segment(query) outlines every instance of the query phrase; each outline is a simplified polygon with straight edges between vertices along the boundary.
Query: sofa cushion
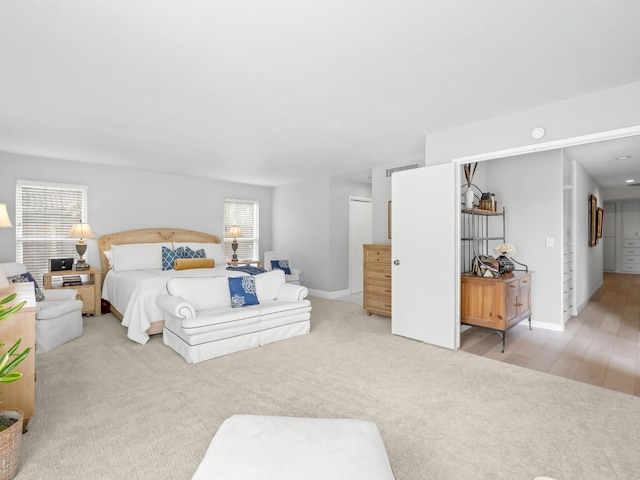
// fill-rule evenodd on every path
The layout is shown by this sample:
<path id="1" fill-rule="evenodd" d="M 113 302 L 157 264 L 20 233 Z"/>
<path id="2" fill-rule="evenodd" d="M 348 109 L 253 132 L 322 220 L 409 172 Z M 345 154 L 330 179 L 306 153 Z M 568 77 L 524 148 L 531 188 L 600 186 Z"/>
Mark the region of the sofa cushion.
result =
<path id="1" fill-rule="evenodd" d="M 255 276 L 251 275 L 245 275 L 247 276 L 235 277 L 229 277 L 228 279 L 230 292 L 231 304 L 232 308 L 237 308 L 247 306 L 260 304 L 256 292 L 256 285 Z"/>
<path id="2" fill-rule="evenodd" d="M 234 326 L 249 323 L 254 323 L 259 321 L 261 312 L 258 306 L 252 306 L 245 308 L 231 308 L 227 307 L 211 309 L 199 312 L 197 316 L 182 320 L 182 327 L 186 333 L 191 334 L 210 329 L 210 327 L 226 328 L 230 326 Z"/>
<path id="3" fill-rule="evenodd" d="M 277 299 L 280 289 L 286 282 L 284 272 L 281 270 L 271 270 L 271 271 L 259 274 L 255 276 L 257 296 L 260 303 L 267 301 Z"/>
<path id="4" fill-rule="evenodd" d="M 219 276 L 215 277 L 183 277 L 171 278 L 167 283 L 167 290 L 170 295 L 180 297 L 184 300 L 192 305 L 196 311 L 204 310 L 221 307 L 227 307 L 231 306 L 229 286 L 226 276 Z"/>

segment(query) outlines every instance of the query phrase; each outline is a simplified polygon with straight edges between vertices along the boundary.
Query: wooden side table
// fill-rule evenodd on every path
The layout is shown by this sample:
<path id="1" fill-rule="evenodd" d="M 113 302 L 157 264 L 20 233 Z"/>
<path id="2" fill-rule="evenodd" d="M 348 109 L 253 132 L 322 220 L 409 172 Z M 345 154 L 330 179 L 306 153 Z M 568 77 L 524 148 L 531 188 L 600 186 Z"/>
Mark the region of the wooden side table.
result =
<path id="1" fill-rule="evenodd" d="M 247 266 L 254 265 L 258 267 L 262 267 L 262 261 L 258 260 L 239 260 L 237 261 L 229 261 L 228 260 L 227 265 L 232 266 L 245 265 Z"/>
<path id="2" fill-rule="evenodd" d="M 79 297 L 83 302 L 83 306 L 82 313 L 88 315 L 101 316 L 101 271 L 92 267 L 85 270 L 75 270 L 75 268 L 71 271 L 56 271 L 43 274 L 43 281 L 45 290 L 58 289 L 77 289 Z M 73 286 L 64 286 L 52 285 L 52 277 L 60 277 L 69 276 L 72 275 L 79 275 L 88 276 L 88 280 L 81 285 Z"/>

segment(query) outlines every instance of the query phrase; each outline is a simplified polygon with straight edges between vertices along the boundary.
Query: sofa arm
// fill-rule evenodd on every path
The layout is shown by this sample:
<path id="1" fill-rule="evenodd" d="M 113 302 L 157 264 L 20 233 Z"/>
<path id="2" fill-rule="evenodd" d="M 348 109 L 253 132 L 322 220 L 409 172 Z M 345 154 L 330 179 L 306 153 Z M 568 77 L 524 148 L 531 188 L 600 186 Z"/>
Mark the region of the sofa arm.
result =
<path id="1" fill-rule="evenodd" d="M 75 300 L 78 295 L 78 289 L 71 289 L 65 288 L 63 289 L 47 289 L 42 291 L 45 297 L 45 300 L 58 301 L 71 300 Z"/>
<path id="2" fill-rule="evenodd" d="M 308 294 L 308 289 L 304 286 L 286 283 L 281 286 L 281 287 L 278 293 L 277 300 L 286 301 L 300 301 L 306 298 Z"/>
<path id="3" fill-rule="evenodd" d="M 196 316 L 196 312 L 192 305 L 181 298 L 166 294 L 162 294 L 158 296 L 156 301 L 158 306 L 165 312 L 177 318 L 184 319 L 191 318 Z"/>

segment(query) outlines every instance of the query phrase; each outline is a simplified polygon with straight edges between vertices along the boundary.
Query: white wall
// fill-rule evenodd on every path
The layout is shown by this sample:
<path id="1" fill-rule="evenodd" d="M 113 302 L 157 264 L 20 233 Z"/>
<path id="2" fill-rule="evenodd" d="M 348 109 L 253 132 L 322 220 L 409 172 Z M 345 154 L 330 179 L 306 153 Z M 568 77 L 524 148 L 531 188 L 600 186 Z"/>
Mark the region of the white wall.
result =
<path id="1" fill-rule="evenodd" d="M 603 255 L 602 238 L 595 247 L 589 247 L 589 195 L 593 194 L 598 198 L 598 207 L 603 205 L 600 189 L 594 179 L 590 177 L 582 167 L 575 163 L 575 222 L 576 228 L 574 233 L 575 245 L 575 260 L 576 300 L 578 311 L 582 310 L 591 297 L 602 284 L 603 280 Z"/>
<path id="2" fill-rule="evenodd" d="M 506 241 L 516 247 L 515 259 L 527 265 L 532 274 L 532 285 L 531 294 L 532 300 L 533 324 L 557 330 L 562 330 L 562 209 L 558 208 L 562 201 L 562 158 L 561 151 L 557 150 L 482 162 L 477 169 L 486 172 L 485 183 L 474 182 L 485 191 L 494 192 L 500 210 L 504 205 L 506 222 L 505 233 Z M 554 248 L 546 248 L 546 238 L 554 239 Z"/>
<path id="3" fill-rule="evenodd" d="M 349 196 L 371 197 L 371 185 L 336 177 L 327 177 L 320 179 L 288 185 L 275 187 L 273 197 L 274 220 L 273 227 L 273 245 L 275 250 L 282 250 L 290 252 L 293 265 L 301 269 L 305 286 L 309 288 L 328 295 L 348 289 L 349 273 L 349 242 L 348 238 L 349 204 Z"/>
<path id="4" fill-rule="evenodd" d="M 15 223 L 15 188 L 17 179 L 88 185 L 88 221 L 97 236 L 125 230 L 144 228 L 171 227 L 197 230 L 223 237 L 223 203 L 225 198 L 256 200 L 260 202 L 260 244 L 262 252 L 271 248 L 272 238 L 272 188 L 226 182 L 192 176 L 180 176 L 129 169 L 18 155 L 0 152 L 0 202 L 7 203 L 9 214 Z M 0 262 L 15 261 L 15 229 L 0 229 Z M 99 265 L 96 240 L 88 240 L 88 260 L 90 264 Z"/>
<path id="5" fill-rule="evenodd" d="M 538 106 L 513 113 L 427 134 L 425 139 L 426 151 L 426 165 L 444 163 L 456 158 L 556 140 L 633 126 L 640 125 L 640 111 L 637 107 L 640 103 L 640 81 L 629 84 L 558 102 Z M 531 138 L 531 131 L 538 126 L 544 127 L 547 133 L 543 139 L 536 141 Z"/>

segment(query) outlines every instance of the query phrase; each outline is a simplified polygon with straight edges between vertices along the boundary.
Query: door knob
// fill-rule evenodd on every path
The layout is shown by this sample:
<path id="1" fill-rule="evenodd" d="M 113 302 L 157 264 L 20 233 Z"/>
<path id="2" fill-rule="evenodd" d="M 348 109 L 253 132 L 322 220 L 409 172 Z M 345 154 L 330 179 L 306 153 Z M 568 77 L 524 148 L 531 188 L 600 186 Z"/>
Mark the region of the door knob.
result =
<path id="1" fill-rule="evenodd" d="M 400 261 L 398 260 L 394 260 L 394 265 L 399 265 L 400 263 Z"/>

